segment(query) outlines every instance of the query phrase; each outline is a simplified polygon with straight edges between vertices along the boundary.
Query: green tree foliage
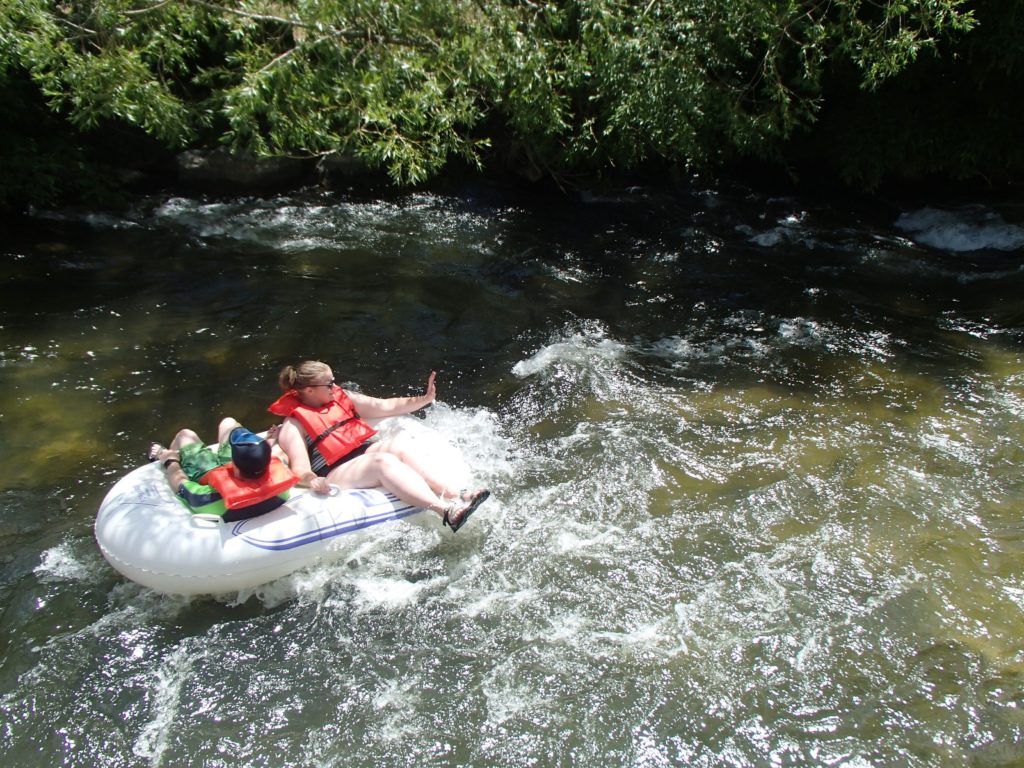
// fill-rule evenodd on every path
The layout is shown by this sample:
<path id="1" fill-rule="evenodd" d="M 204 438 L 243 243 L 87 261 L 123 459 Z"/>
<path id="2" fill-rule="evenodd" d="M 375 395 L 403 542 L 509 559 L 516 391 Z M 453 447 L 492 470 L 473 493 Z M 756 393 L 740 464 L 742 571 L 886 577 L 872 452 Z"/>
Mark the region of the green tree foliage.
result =
<path id="1" fill-rule="evenodd" d="M 545 150 L 545 161 L 571 167 L 632 167 L 651 158 L 686 165 L 709 166 L 740 157 L 772 157 L 786 137 L 814 122 L 823 102 L 823 79 L 838 60 L 857 70 L 859 86 L 872 90 L 901 71 L 942 38 L 969 30 L 974 20 L 961 0 L 914 2 L 715 0 L 607 0 L 595 2 L 545 4 L 516 3 L 516 31 L 504 33 L 508 81 L 499 96 L 508 123 L 532 146 Z"/>
<path id="2" fill-rule="evenodd" d="M 206 2 L 202 0 L 15 0 L 3 0 L 3 23 L 13 43 L 7 66 L 27 70 L 50 104 L 80 130 L 94 129 L 109 120 L 124 121 L 174 147 L 220 143 L 266 155 L 349 153 L 386 168 L 399 183 L 416 183 L 437 172 L 451 155 L 477 162 L 485 142 L 471 134 L 484 104 L 477 77 L 481 27 L 477 6 L 444 0 L 416 3 L 319 0 L 292 2 Z"/>
<path id="3" fill-rule="evenodd" d="M 82 135 L 113 124 L 130 126 L 173 148 L 222 145 L 266 155 L 351 155 L 386 170 L 397 183 L 416 183 L 434 176 L 453 157 L 479 167 L 499 156 L 518 156 L 538 173 L 554 175 L 635 168 L 652 161 L 688 167 L 710 167 L 739 158 L 780 159 L 789 139 L 815 125 L 834 89 L 846 99 L 870 99 L 920 62 L 958 55 L 976 20 L 968 0 L 345 0 L 0 0 L 0 87 L 16 109 L 40 101 Z"/>

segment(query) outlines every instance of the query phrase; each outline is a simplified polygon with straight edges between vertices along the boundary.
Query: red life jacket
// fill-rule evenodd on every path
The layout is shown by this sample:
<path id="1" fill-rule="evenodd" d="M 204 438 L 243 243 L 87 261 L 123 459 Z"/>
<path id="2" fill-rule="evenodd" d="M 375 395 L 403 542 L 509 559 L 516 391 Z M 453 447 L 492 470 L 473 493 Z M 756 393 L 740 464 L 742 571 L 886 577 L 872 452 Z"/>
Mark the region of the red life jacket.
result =
<path id="1" fill-rule="evenodd" d="M 229 462 L 206 473 L 199 481 L 203 484 L 212 486 L 223 498 L 226 509 L 237 509 L 247 507 L 266 500 L 287 490 L 298 483 L 298 478 L 277 457 L 272 457 L 266 473 L 261 478 L 247 478 L 238 473 L 233 463 Z"/>
<path id="2" fill-rule="evenodd" d="M 332 465 L 376 434 L 376 430 L 360 419 L 351 400 L 342 388 L 335 387 L 332 393 L 335 400 L 320 409 L 314 409 L 304 404 L 295 390 L 290 390 L 273 403 L 268 409 L 272 413 L 285 417 L 292 416 L 303 426 L 312 443 L 311 447 L 317 448 L 328 465 Z"/>

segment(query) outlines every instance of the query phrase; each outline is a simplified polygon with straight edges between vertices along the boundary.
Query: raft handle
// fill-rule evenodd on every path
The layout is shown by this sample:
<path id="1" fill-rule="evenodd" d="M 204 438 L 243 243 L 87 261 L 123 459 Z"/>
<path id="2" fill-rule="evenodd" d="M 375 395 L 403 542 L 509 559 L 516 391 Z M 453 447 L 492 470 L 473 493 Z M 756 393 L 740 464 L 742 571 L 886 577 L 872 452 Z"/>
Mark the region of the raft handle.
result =
<path id="1" fill-rule="evenodd" d="M 219 515 L 210 513 L 194 512 L 191 516 L 191 520 L 198 522 L 211 522 L 217 524 L 223 523 L 223 518 Z M 207 526 L 203 525 L 197 527 L 216 527 L 216 525 L 212 526 Z"/>

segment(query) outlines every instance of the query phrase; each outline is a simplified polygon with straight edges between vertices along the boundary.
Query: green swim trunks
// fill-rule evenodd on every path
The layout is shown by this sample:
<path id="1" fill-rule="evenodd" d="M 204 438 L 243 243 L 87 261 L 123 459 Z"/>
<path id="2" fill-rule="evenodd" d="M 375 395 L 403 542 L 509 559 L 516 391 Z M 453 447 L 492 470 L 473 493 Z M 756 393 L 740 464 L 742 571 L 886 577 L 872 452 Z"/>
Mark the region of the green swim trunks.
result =
<path id="1" fill-rule="evenodd" d="M 226 442 L 217 446 L 215 451 L 200 443 L 192 443 L 184 446 L 179 450 L 181 468 L 190 480 L 197 482 L 209 471 L 231 461 L 231 450 L 230 443 Z"/>

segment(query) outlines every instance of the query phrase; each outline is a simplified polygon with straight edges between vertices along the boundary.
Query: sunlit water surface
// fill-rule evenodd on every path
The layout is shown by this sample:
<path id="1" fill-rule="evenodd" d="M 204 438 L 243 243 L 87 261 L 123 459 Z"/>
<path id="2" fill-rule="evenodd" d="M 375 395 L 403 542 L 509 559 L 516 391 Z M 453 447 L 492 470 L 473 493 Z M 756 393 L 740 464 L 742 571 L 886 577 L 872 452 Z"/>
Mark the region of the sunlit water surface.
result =
<path id="1" fill-rule="evenodd" d="M 866 766 L 1021 765 L 1024 755 L 1024 209 L 1005 205 L 873 207 L 765 195 L 741 188 L 695 188 L 664 195 L 633 189 L 618 196 L 530 201 L 486 189 L 370 200 L 342 194 L 220 201 L 161 197 L 123 215 L 40 213 L 6 233 L 0 266 L 0 764 L 8 766 Z M 425 420 L 459 447 L 495 497 L 455 537 L 427 514 L 371 530 L 348 543 L 339 558 L 246 593 L 188 600 L 156 594 L 124 580 L 101 559 L 91 530 L 96 509 L 114 480 L 139 463 L 146 444 L 188 425 L 210 436 L 224 413 L 263 428 L 281 364 L 307 358 L 328 360 L 339 379 L 377 396 L 414 393 L 436 368 L 441 398 Z"/>

